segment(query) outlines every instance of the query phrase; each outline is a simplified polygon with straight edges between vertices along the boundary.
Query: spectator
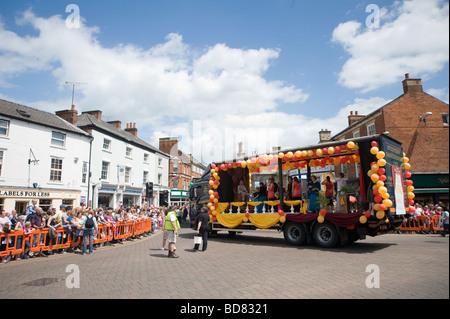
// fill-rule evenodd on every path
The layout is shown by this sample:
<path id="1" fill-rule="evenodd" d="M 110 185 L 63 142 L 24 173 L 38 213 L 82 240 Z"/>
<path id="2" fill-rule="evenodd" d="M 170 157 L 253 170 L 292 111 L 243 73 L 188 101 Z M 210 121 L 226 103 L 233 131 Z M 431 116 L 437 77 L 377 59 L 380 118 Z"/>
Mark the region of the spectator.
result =
<path id="1" fill-rule="evenodd" d="M 210 217 L 209 217 L 208 213 L 208 209 L 206 207 L 202 207 L 199 215 L 197 218 L 197 234 L 199 234 L 202 238 L 202 252 L 206 251 L 207 247 L 207 243 L 209 228 L 208 226 Z M 194 251 L 198 251 L 200 245 L 199 244 L 195 244 L 193 249 Z"/>
<path id="2" fill-rule="evenodd" d="M 449 229 L 449 213 L 446 207 L 439 207 L 438 209 L 440 213 L 443 217 L 442 216 L 443 230 L 441 233 L 441 237 L 445 237 Z"/>
<path id="3" fill-rule="evenodd" d="M 89 254 L 93 254 L 93 240 L 95 233 L 95 231 L 98 231 L 98 227 L 97 222 L 93 215 L 93 211 L 91 209 L 83 220 L 82 219 L 81 226 L 83 230 L 83 250 L 82 255 L 86 254 L 88 239 L 89 241 Z"/>

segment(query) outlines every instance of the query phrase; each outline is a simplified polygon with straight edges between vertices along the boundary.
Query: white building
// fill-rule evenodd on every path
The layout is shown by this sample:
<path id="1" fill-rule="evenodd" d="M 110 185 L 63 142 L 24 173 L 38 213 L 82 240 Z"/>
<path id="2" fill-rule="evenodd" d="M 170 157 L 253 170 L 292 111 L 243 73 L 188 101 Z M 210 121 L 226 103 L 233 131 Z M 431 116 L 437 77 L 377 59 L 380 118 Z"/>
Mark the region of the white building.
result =
<path id="1" fill-rule="evenodd" d="M 9 211 L 15 210 L 19 213 L 25 213 L 27 206 L 34 200 L 38 201 L 38 205 L 47 210 L 50 206 L 58 208 L 62 204 L 74 207 L 79 206 L 81 202 L 86 201 L 88 188 L 87 164 L 89 160 L 89 155 L 91 136 L 79 128 L 53 114 L 0 99 L 0 208 Z"/>
<path id="2" fill-rule="evenodd" d="M 78 116 L 78 112 L 74 108 L 70 110 L 56 112 L 56 114 L 70 121 L 93 137 L 90 167 L 91 176 L 90 181 L 89 202 L 91 207 L 109 207 L 116 208 L 136 204 L 140 205 L 146 203 L 150 205 L 159 206 L 160 202 L 160 195 L 165 190 L 169 190 L 168 183 L 168 174 L 169 156 L 141 139 L 137 135 L 135 124 L 128 123 L 126 128 L 122 129 L 120 121 L 102 122 L 102 112 L 98 110 L 85 112 Z M 153 182 L 153 195 L 150 199 L 145 198 L 146 182 Z"/>

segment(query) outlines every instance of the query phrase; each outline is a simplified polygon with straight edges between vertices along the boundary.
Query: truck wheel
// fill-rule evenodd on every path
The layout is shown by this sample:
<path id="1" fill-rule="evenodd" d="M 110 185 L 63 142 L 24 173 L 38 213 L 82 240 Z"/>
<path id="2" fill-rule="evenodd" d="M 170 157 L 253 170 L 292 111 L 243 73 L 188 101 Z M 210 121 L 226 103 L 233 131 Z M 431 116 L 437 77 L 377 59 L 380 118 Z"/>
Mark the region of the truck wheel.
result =
<path id="1" fill-rule="evenodd" d="M 333 224 L 326 222 L 322 222 L 324 223 L 319 223 L 317 224 L 313 227 L 312 236 L 316 244 L 324 248 L 330 248 L 335 246 L 338 242 L 338 233 L 336 228 Z"/>
<path id="2" fill-rule="evenodd" d="M 284 228 L 284 237 L 287 242 L 292 245 L 299 246 L 304 245 L 307 239 L 307 234 L 305 229 L 303 225 L 301 224 L 296 223 L 292 222 L 289 222 Z"/>

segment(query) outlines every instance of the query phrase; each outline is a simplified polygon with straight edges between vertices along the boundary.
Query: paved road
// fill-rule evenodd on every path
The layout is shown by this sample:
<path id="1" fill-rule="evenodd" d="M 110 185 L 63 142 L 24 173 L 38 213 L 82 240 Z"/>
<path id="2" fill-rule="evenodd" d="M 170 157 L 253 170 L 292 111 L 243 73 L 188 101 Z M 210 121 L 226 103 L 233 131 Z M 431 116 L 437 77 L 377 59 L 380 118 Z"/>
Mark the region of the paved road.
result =
<path id="1" fill-rule="evenodd" d="M 449 237 L 443 238 L 435 234 L 426 235 L 392 234 L 364 240 L 347 247 L 327 250 L 313 246 L 295 247 L 286 244 L 280 233 L 268 231 L 241 234 L 232 238 L 224 234 L 210 239 L 208 252 L 190 252 L 193 242 L 193 230 L 183 228 L 177 244 L 178 259 L 169 259 L 166 252 L 159 250 L 163 239 L 160 233 L 118 246 L 98 248 L 92 255 L 67 254 L 0 264 L 0 299 L 23 298 L 80 298 L 221 299 L 376 299 L 437 299 L 449 299 Z M 366 284 L 375 285 L 379 273 L 379 288 L 368 288 Z M 78 282 L 81 288 L 67 288 Z"/>

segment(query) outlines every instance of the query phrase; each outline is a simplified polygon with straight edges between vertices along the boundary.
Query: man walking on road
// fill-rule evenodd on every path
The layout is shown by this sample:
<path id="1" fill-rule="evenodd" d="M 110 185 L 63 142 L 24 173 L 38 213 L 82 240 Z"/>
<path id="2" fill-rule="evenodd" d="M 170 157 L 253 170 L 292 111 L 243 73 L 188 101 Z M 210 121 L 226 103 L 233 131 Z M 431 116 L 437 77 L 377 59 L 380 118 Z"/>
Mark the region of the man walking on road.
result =
<path id="1" fill-rule="evenodd" d="M 174 207 L 171 207 L 168 212 L 165 219 L 164 228 L 164 239 L 167 239 L 169 243 L 168 248 L 169 246 L 169 250 L 168 257 L 171 258 L 178 258 L 179 256 L 175 254 L 174 249 L 176 241 L 176 237 L 178 236 L 178 229 L 181 227 L 174 211 Z"/>

